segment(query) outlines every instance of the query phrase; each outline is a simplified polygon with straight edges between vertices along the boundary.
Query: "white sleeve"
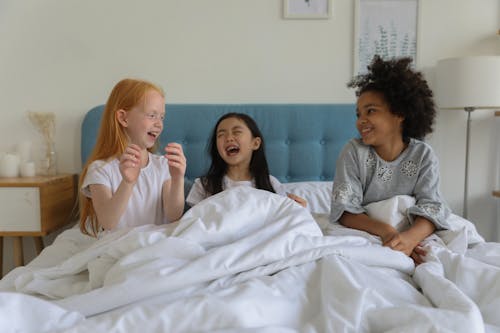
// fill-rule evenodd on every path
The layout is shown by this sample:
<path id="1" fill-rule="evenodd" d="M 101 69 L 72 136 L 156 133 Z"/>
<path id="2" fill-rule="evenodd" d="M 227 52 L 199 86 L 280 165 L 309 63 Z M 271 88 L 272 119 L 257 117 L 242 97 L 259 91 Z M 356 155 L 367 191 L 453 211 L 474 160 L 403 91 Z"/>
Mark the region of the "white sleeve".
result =
<path id="1" fill-rule="evenodd" d="M 88 168 L 87 173 L 80 189 L 83 194 L 88 197 L 91 197 L 89 186 L 95 184 L 105 185 L 111 189 L 112 188 L 111 181 L 111 177 L 108 173 L 108 168 L 105 168 L 106 162 L 100 160 L 96 160 L 90 164 Z"/>
<path id="2" fill-rule="evenodd" d="M 276 193 L 280 195 L 285 196 L 287 195 L 284 186 L 279 182 L 280 181 L 273 176 L 271 175 L 269 176 L 271 184 Z"/>
<path id="3" fill-rule="evenodd" d="M 209 196 L 209 195 L 205 190 L 201 182 L 200 178 L 196 178 L 193 185 L 190 190 L 188 195 L 186 199 L 186 203 L 191 207 L 198 203 Z"/>

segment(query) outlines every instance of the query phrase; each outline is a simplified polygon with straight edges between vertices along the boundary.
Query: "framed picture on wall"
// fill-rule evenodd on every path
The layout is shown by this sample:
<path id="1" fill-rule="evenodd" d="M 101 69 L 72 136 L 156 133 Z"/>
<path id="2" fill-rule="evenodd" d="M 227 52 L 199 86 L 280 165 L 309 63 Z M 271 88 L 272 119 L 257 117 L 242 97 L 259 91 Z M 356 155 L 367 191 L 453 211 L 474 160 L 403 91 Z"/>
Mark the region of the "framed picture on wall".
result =
<path id="1" fill-rule="evenodd" d="M 283 17 L 286 19 L 328 19 L 331 14 L 331 0 L 283 0 Z"/>
<path id="2" fill-rule="evenodd" d="M 354 75 L 366 73 L 367 67 L 370 63 L 374 55 L 378 54 L 385 59 L 396 57 L 412 57 L 414 67 L 417 62 L 417 46 L 418 19 L 419 5 L 418 0 L 355 0 L 354 55 Z"/>

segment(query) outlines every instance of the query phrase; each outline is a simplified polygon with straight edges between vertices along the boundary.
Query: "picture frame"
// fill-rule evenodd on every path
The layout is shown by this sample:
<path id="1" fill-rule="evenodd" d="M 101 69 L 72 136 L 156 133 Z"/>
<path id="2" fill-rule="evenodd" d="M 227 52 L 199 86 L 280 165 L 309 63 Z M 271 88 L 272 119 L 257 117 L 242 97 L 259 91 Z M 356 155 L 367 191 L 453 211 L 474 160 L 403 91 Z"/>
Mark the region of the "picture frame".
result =
<path id="1" fill-rule="evenodd" d="M 329 19 L 331 15 L 332 9 L 331 0 L 283 0 L 283 17 L 286 19 Z"/>
<path id="2" fill-rule="evenodd" d="M 413 60 L 413 66 L 416 67 L 418 60 L 418 32 L 421 3 L 417 0 L 355 0 L 355 13 L 353 71 L 354 75 L 363 74 L 367 72 L 367 68 L 376 53 L 384 59 L 396 57 L 411 57 Z"/>

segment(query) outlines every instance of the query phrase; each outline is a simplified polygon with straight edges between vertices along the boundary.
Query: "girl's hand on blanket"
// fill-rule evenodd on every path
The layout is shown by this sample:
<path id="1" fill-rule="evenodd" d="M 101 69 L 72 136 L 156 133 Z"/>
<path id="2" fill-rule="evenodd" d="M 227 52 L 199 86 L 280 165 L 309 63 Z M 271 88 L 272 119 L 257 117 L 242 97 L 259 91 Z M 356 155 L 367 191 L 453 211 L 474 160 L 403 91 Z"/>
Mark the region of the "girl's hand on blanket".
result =
<path id="1" fill-rule="evenodd" d="M 299 196 L 295 195 L 291 193 L 287 193 L 287 197 L 293 200 L 299 204 L 303 207 L 306 208 L 307 206 L 307 201 L 303 198 Z"/>
<path id="2" fill-rule="evenodd" d="M 177 143 L 168 143 L 165 149 L 165 153 L 164 157 L 168 160 L 169 169 L 171 177 L 175 179 L 184 177 L 186 169 L 186 159 L 181 145 Z"/>
<path id="3" fill-rule="evenodd" d="M 412 253 L 417 245 L 418 245 L 419 241 L 418 239 L 413 239 L 409 234 L 405 232 L 400 232 L 402 233 L 397 233 L 390 239 L 382 243 L 385 246 L 387 246 L 394 250 L 400 251 L 404 253 L 408 256 L 411 256 Z"/>
<path id="4" fill-rule="evenodd" d="M 421 245 L 415 247 L 410 256 L 414 261 L 416 266 L 424 262 L 425 261 L 424 259 L 427 254 L 427 252 Z"/>
<path id="5" fill-rule="evenodd" d="M 131 184 L 136 182 L 140 172 L 140 168 L 141 151 L 140 147 L 134 144 L 130 144 L 132 145 L 127 146 L 123 154 L 121 155 L 120 160 L 119 169 L 123 179 L 127 183 Z"/>
<path id="6" fill-rule="evenodd" d="M 388 246 L 387 244 L 395 237 L 399 234 L 397 230 L 392 226 L 390 224 L 386 223 L 379 222 L 381 227 L 380 237 L 382 242 L 383 246 Z"/>

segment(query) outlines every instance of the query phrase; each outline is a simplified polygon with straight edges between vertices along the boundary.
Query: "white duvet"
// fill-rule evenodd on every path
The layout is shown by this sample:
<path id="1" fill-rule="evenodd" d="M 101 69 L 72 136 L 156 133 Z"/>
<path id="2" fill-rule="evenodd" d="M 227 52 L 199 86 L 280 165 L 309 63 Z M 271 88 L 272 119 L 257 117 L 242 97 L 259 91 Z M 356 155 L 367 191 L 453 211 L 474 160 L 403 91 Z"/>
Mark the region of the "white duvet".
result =
<path id="1" fill-rule="evenodd" d="M 484 243 L 469 222 L 455 217 L 453 230 L 427 241 L 428 261 L 415 269 L 411 259 L 400 253 L 381 246 L 379 239 L 365 233 L 341 227 L 328 228 L 329 236 L 324 236 L 320 227 L 323 216 L 313 217 L 308 211 L 289 199 L 264 191 L 240 187 L 226 191 L 205 200 L 191 209 L 179 222 L 164 226 L 145 226 L 108 234 L 98 240 L 83 236 L 75 229 L 64 232 L 30 264 L 10 272 L 0 283 L 0 332 L 374 332 L 500 332 L 500 243 Z M 376 208 L 396 216 L 394 208 Z"/>

